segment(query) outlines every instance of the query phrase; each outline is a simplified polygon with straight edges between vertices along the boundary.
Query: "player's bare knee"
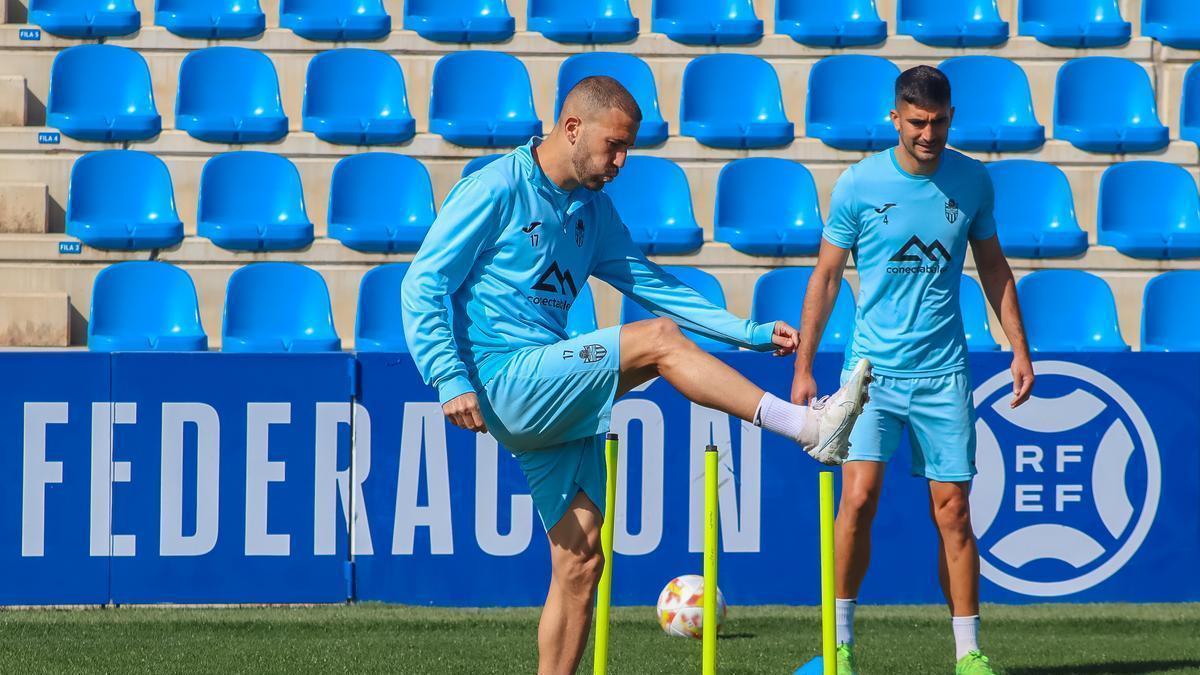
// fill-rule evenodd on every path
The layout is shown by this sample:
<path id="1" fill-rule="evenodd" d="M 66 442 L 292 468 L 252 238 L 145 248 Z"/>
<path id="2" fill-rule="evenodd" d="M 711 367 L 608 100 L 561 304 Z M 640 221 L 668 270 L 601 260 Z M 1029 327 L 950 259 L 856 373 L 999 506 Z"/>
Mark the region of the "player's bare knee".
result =
<path id="1" fill-rule="evenodd" d="M 583 599 L 590 599 L 594 593 L 603 570 L 604 560 L 603 554 L 599 552 L 580 552 L 565 560 L 561 570 L 555 570 L 561 584 L 572 596 Z"/>
<path id="2" fill-rule="evenodd" d="M 943 535 L 954 533 L 963 533 L 970 530 L 970 514 L 968 500 L 963 496 L 955 496 L 934 504 L 933 513 L 936 524 Z"/>
<path id="3" fill-rule="evenodd" d="M 841 512 L 847 515 L 854 523 L 868 523 L 873 519 L 878 503 L 878 493 L 874 489 L 858 487 L 847 487 L 841 498 Z"/>

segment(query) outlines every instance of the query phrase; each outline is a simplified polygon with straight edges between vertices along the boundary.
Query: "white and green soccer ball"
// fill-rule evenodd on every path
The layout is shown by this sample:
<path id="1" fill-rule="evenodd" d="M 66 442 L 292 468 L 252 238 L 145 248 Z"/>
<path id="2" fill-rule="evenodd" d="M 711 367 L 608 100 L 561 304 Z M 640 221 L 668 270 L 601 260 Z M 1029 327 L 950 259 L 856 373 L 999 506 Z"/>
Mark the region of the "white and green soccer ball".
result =
<path id="1" fill-rule="evenodd" d="M 677 577 L 669 581 L 660 594 L 656 608 L 659 623 L 665 633 L 672 636 L 701 639 L 703 632 L 703 614 L 704 580 L 700 575 L 689 574 Z M 718 587 L 717 595 L 718 632 L 724 622 L 727 610 L 725 600 Z"/>

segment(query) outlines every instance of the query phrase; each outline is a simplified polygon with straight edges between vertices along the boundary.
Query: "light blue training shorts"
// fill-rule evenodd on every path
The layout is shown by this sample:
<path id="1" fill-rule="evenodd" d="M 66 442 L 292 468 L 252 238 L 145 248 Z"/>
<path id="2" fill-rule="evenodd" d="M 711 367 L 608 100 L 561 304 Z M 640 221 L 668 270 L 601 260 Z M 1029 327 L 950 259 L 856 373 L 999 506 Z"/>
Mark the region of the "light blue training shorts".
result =
<path id="1" fill-rule="evenodd" d="M 618 389 L 620 370 L 620 326 L 614 326 L 547 346 L 529 347 L 516 351 L 498 373 L 483 386 L 480 399 L 483 416 L 491 434 L 517 458 L 529 484 L 533 501 L 547 532 L 558 522 L 579 489 L 603 512 L 605 507 L 604 433 L 608 432 L 612 406 Z"/>
<path id="2" fill-rule="evenodd" d="M 848 461 L 888 461 L 899 446 L 903 430 L 907 427 L 912 451 L 912 474 L 943 482 L 961 482 L 970 480 L 976 473 L 975 457 L 976 451 L 975 417 L 969 373 L 966 369 L 945 374 L 927 377 L 895 377 L 875 373 L 869 391 L 870 398 L 851 433 Z M 846 381 L 851 371 L 842 372 L 842 383 Z"/>

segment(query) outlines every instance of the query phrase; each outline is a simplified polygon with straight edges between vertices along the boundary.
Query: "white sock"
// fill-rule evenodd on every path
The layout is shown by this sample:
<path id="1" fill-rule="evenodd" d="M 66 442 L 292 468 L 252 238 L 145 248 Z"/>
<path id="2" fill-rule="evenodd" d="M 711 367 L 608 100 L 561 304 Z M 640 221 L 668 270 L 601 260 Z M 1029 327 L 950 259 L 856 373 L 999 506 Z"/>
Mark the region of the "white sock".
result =
<path id="1" fill-rule="evenodd" d="M 791 404 L 767 392 L 761 399 L 754 416 L 754 424 L 809 447 L 817 445 L 818 425 L 809 422 L 808 407 Z"/>
<path id="2" fill-rule="evenodd" d="M 967 653 L 978 650 L 978 629 L 980 620 L 978 615 L 960 617 L 952 617 L 952 625 L 956 646 L 956 661 L 964 657 Z"/>
<path id="3" fill-rule="evenodd" d="M 853 645 L 854 641 L 854 628 L 853 630 L 855 608 L 857 604 L 856 599 L 845 599 L 837 598 L 835 601 L 835 607 L 837 642 L 839 644 L 844 644 Z"/>

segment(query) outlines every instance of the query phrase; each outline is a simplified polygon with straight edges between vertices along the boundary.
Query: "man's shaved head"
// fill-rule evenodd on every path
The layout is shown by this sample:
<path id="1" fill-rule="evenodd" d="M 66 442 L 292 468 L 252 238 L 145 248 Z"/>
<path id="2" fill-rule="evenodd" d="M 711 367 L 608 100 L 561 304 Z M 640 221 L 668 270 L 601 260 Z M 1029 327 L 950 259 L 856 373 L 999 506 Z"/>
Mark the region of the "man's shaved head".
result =
<path id="1" fill-rule="evenodd" d="M 571 89 L 563 103 L 555 129 L 551 136 L 566 143 L 563 151 L 571 166 L 572 181 L 594 191 L 600 190 L 615 177 L 624 163 L 629 148 L 634 144 L 642 116 L 641 110 L 636 101 L 626 88 L 613 78 L 605 76 L 591 76 L 581 80 Z"/>
<path id="2" fill-rule="evenodd" d="M 569 92 L 563 104 L 560 114 L 560 120 L 570 116 L 577 116 L 585 120 L 593 120 L 598 115 L 613 109 L 618 110 L 626 115 L 632 120 L 639 123 L 642 119 L 642 113 L 635 99 L 623 85 L 614 78 L 606 76 L 589 76 L 579 81 Z"/>

